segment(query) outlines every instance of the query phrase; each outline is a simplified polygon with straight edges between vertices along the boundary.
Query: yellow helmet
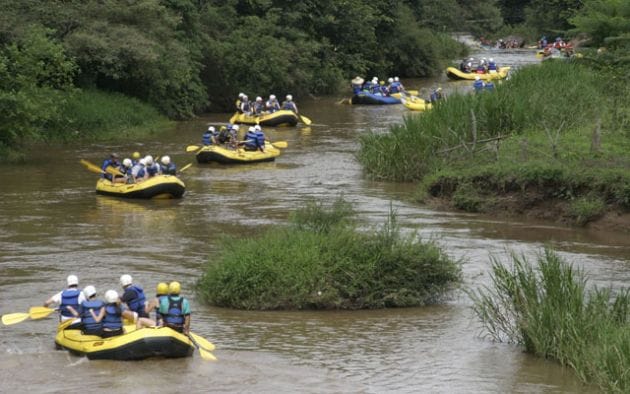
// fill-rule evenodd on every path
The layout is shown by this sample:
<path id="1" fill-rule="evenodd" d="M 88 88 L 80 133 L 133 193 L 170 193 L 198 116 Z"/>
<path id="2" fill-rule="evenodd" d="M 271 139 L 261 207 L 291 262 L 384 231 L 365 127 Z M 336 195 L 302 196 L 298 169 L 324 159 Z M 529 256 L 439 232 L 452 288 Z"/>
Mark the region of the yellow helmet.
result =
<path id="1" fill-rule="evenodd" d="M 168 290 L 169 294 L 179 294 L 181 290 L 181 286 L 179 282 L 175 281 L 172 281 L 168 286 Z"/>
<path id="2" fill-rule="evenodd" d="M 137 152 L 133 152 L 132 157 L 133 159 L 137 160 L 141 158 L 141 154 L 140 153 L 136 151 Z"/>
<path id="3" fill-rule="evenodd" d="M 156 294 L 160 295 L 164 295 L 168 294 L 169 290 L 169 287 L 167 283 L 161 282 L 160 284 L 159 282 L 156 288 Z"/>

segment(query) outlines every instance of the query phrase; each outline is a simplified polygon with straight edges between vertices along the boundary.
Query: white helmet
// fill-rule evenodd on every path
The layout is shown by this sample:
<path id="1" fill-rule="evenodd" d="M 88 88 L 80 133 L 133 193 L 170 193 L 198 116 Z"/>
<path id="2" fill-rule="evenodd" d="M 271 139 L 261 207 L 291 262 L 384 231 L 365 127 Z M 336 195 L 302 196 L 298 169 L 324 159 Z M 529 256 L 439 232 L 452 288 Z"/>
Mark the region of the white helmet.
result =
<path id="1" fill-rule="evenodd" d="M 79 283 L 78 277 L 75 275 L 69 275 L 67 278 L 67 285 L 70 286 L 77 286 Z"/>
<path id="2" fill-rule="evenodd" d="M 388 83 L 390 83 L 390 84 L 394 82 L 394 79 L 390 77 L 389 79 L 388 77 Z"/>
<path id="3" fill-rule="evenodd" d="M 243 95 L 242 98 L 243 100 L 247 100 L 248 98 L 248 96 L 247 95 Z"/>
<path id="4" fill-rule="evenodd" d="M 291 94 L 288 94 L 286 97 L 287 100 L 292 101 L 293 98 Z"/>
<path id="5" fill-rule="evenodd" d="M 139 160 L 139 164 L 144 165 L 142 166 L 146 166 L 146 160 L 147 159 L 143 158 Z"/>
<path id="6" fill-rule="evenodd" d="M 248 132 L 254 132 L 255 130 L 256 129 L 252 126 L 251 126 L 248 128 Z"/>
<path id="7" fill-rule="evenodd" d="M 95 295 L 96 294 L 96 290 L 94 286 L 90 285 L 89 285 L 84 288 L 83 292 L 86 298 L 89 298 Z"/>
<path id="8" fill-rule="evenodd" d="M 493 58 L 491 58 L 490 57 L 489 62 L 494 62 Z"/>
<path id="9" fill-rule="evenodd" d="M 261 126 L 259 125 L 255 125 L 254 128 L 254 130 L 259 131 L 261 131 Z"/>
<path id="10" fill-rule="evenodd" d="M 130 276 L 131 275 L 125 274 L 120 277 L 120 283 L 123 287 L 131 284 L 132 282 L 132 277 Z"/>
<path id="11" fill-rule="evenodd" d="M 213 132 L 215 132 L 215 127 L 211 126 L 209 126 L 208 129 L 208 131 Z"/>
<path id="12" fill-rule="evenodd" d="M 398 82 L 399 81 L 399 77 L 397 75 L 395 78 L 394 76 L 394 81 Z"/>
<path id="13" fill-rule="evenodd" d="M 171 161 L 169 156 L 163 156 L 161 159 L 162 164 L 166 165 L 170 164 Z"/>
<path id="14" fill-rule="evenodd" d="M 238 94 L 238 97 L 241 98 L 244 96 L 245 96 L 245 94 L 241 92 L 241 93 Z"/>
<path id="15" fill-rule="evenodd" d="M 270 101 L 271 100 L 275 100 L 276 98 L 276 96 L 272 94 L 269 96 Z"/>
<path id="16" fill-rule="evenodd" d="M 374 81 L 378 81 L 378 77 L 374 76 L 372 80 Z"/>
<path id="17" fill-rule="evenodd" d="M 256 101 L 262 101 L 262 97 L 258 96 L 256 97 Z"/>
<path id="18" fill-rule="evenodd" d="M 111 290 L 106 291 L 105 295 L 105 299 L 107 303 L 114 303 L 118 301 L 119 297 L 117 291 L 113 290 L 109 289 Z"/>
<path id="19" fill-rule="evenodd" d="M 233 125 L 232 129 L 236 131 L 238 131 L 240 128 L 240 126 L 238 125 Z"/>
<path id="20" fill-rule="evenodd" d="M 122 163 L 123 165 L 123 166 L 127 167 L 131 167 L 132 166 L 132 162 L 131 159 L 127 158 L 125 158 Z"/>
<path id="21" fill-rule="evenodd" d="M 145 164 L 150 166 L 151 165 L 153 164 L 153 157 L 151 155 L 147 155 L 145 158 Z"/>

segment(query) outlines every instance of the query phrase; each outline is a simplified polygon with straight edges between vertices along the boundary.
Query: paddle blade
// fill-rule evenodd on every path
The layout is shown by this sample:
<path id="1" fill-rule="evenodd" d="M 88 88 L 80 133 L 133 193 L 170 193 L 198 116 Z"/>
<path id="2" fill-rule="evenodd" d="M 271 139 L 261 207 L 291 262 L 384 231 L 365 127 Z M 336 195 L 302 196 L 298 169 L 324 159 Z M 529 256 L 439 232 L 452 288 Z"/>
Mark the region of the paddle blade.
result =
<path id="1" fill-rule="evenodd" d="M 55 309 L 40 306 L 30 307 L 28 315 L 29 314 L 30 319 L 40 319 L 45 318 L 55 311 Z"/>
<path id="2" fill-rule="evenodd" d="M 201 336 L 191 332 L 190 331 L 189 335 L 196 345 L 203 348 L 208 351 L 211 351 L 215 349 L 215 345 L 213 344 L 209 341 Z"/>
<path id="3" fill-rule="evenodd" d="M 204 360 L 211 361 L 218 361 L 218 359 L 211 353 L 207 351 L 200 347 L 198 349 L 201 356 Z"/>
<path id="4" fill-rule="evenodd" d="M 12 314 L 7 314 L 3 315 L 1 319 L 3 324 L 6 325 L 11 325 L 19 323 L 29 318 L 31 316 L 27 313 L 10 313 Z"/>
<path id="5" fill-rule="evenodd" d="M 88 169 L 89 171 L 101 174 L 105 173 L 100 167 L 86 160 L 82 159 L 81 161 L 80 159 L 80 163 Z"/>
<path id="6" fill-rule="evenodd" d="M 109 167 L 106 167 L 106 172 L 113 175 L 120 176 L 125 176 L 116 168 L 111 166 L 107 166 Z"/>
<path id="7" fill-rule="evenodd" d="M 288 145 L 287 141 L 278 141 L 270 143 L 276 148 L 287 148 L 288 146 Z"/>
<path id="8" fill-rule="evenodd" d="M 179 173 L 183 172 L 192 166 L 193 163 L 190 163 L 181 168 L 179 172 L 181 172 Z"/>
<path id="9" fill-rule="evenodd" d="M 188 147 L 187 145 L 186 152 L 192 152 L 196 151 L 200 149 L 200 147 L 196 145 L 189 145 Z"/>
<path id="10" fill-rule="evenodd" d="M 300 118 L 303 123 L 307 125 L 311 125 L 312 123 L 311 119 L 310 119 L 307 117 L 303 115 L 300 115 Z"/>

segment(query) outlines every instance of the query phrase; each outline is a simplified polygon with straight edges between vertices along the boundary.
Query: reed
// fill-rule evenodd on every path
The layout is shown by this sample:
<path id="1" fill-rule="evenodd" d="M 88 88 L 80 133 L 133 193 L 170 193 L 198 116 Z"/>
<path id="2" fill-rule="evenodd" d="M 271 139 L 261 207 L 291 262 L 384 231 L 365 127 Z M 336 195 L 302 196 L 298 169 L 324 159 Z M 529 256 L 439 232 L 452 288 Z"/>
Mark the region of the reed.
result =
<path id="1" fill-rule="evenodd" d="M 361 232 L 353 220 L 347 203 L 338 201 L 330 206 L 319 203 L 310 203 L 300 209 L 293 215 L 289 225 L 270 228 L 258 237 L 245 239 L 227 238 L 223 240 L 218 256 L 211 258 L 197 285 L 197 291 L 201 299 L 212 305 L 242 309 L 360 309 L 416 306 L 439 302 L 450 288 L 460 280 L 460 263 L 452 260 L 435 243 L 422 241 L 415 235 L 401 236 L 392 211 L 383 227 Z"/>
<path id="2" fill-rule="evenodd" d="M 482 323 L 486 334 L 494 340 L 519 344 L 529 353 L 555 360 L 573 369 L 582 380 L 594 383 L 607 392 L 627 392 L 630 388 L 630 303 L 630 290 L 626 289 L 614 291 L 609 288 L 603 289 L 589 286 L 582 271 L 569 265 L 549 248 L 538 256 L 536 268 L 532 267 L 524 256 L 513 254 L 511 267 L 507 267 L 494 258 L 492 262 L 491 286 L 468 292 L 473 299 L 475 312 Z"/>

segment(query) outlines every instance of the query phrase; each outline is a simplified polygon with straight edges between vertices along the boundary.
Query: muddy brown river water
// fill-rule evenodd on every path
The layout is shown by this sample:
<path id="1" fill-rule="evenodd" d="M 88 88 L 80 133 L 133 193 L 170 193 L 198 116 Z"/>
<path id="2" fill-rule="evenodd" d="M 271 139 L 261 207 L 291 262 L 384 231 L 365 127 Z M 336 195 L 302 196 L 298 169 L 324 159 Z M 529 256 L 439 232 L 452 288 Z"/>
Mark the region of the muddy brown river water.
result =
<path id="1" fill-rule="evenodd" d="M 624 286 L 630 281 L 630 236 L 567 228 L 548 223 L 507 220 L 498 217 L 435 211 L 412 203 L 413 185 L 369 181 L 354 156 L 358 148 L 357 136 L 370 130 L 386 132 L 390 124 L 400 123 L 404 116 L 414 116 L 401 105 L 380 107 L 337 105 L 342 96 L 309 100 L 297 98 L 301 111 L 315 122 L 310 128 L 265 129 L 271 140 L 288 140 L 289 146 L 276 162 L 242 166 L 194 165 L 181 176 L 188 188 L 182 201 L 125 201 L 94 194 L 96 177 L 78 164 L 79 157 L 100 163 L 107 152 L 169 154 L 180 167 L 195 159 L 183 149 L 199 142 L 206 125 L 225 123 L 231 114 L 214 114 L 178 124 L 172 131 L 124 144 L 74 144 L 67 146 L 43 146 L 33 151 L 30 164 L 1 167 L 0 178 L 0 314 L 24 311 L 39 304 L 64 286 L 66 274 L 77 273 L 83 285 L 94 284 L 101 295 L 108 288 L 118 288 L 117 278 L 127 272 L 152 295 L 156 282 L 179 279 L 193 306 L 193 330 L 214 342 L 219 363 L 207 362 L 199 358 L 134 362 L 90 361 L 53 349 L 54 318 L 0 327 L 0 392 L 202 392 L 321 393 L 520 392 L 535 393 L 592 392 L 594 388 L 582 385 L 572 372 L 553 363 L 523 354 L 519 348 L 484 339 L 464 291 L 456 291 L 445 305 L 421 308 L 347 312 L 249 312 L 209 307 L 198 303 L 190 290 L 208 258 L 212 259 L 219 238 L 225 233 L 246 237 L 265 225 L 284 222 L 290 211 L 312 197 L 330 201 L 341 194 L 352 203 L 367 226 L 382 224 L 392 203 L 404 231 L 414 231 L 441 244 L 453 258 L 464 258 L 464 287 L 474 288 L 488 283 L 491 254 L 505 261 L 510 250 L 533 256 L 550 242 L 570 261 L 583 268 L 597 285 Z M 428 89 L 439 84 L 447 92 L 470 89 L 470 82 L 449 82 L 443 76 L 435 80 L 404 80 L 408 88 L 420 88 L 426 97 Z M 507 53 L 485 52 L 503 64 L 517 66 L 536 61 L 533 50 Z"/>

